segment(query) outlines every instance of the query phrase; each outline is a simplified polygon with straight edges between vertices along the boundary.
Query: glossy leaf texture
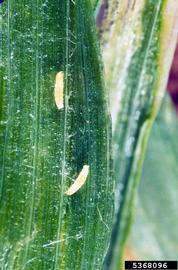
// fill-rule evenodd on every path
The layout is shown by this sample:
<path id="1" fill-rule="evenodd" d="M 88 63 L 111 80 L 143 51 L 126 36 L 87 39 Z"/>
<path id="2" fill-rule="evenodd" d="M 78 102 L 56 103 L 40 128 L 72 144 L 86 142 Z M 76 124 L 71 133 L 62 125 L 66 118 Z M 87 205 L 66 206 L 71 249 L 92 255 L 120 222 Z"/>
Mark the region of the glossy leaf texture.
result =
<path id="1" fill-rule="evenodd" d="M 40 269 L 46 270 L 78 269 L 101 269 L 109 239 L 113 214 L 113 180 L 111 176 L 111 130 L 106 93 L 103 81 L 102 69 L 92 9 L 90 1 L 85 0 L 47 1 L 32 1 L 6 0 L 2 5 L 0 11 L 0 147 L 0 263 L 0 269 L 17 270 Z M 64 74 L 64 107 L 60 111 L 56 106 L 54 98 L 55 75 L 61 70 Z M 65 192 L 78 176 L 84 165 L 90 165 L 89 174 L 83 187 L 72 196 L 67 196 Z"/>
<path id="2" fill-rule="evenodd" d="M 129 242 L 129 246 L 135 258 L 135 259 L 150 260 L 174 260 L 177 258 L 178 250 L 178 233 L 177 229 L 178 225 L 178 207 L 177 203 L 178 193 L 178 170 L 177 166 L 178 154 L 178 119 L 170 101 L 167 97 L 162 106 L 162 107 L 154 124 L 145 158 L 141 180 L 142 180 L 139 188 L 136 215 L 135 221 L 133 225 L 131 236 Z"/>
<path id="3" fill-rule="evenodd" d="M 114 171 L 117 185 L 116 190 L 116 208 L 114 225 L 109 250 L 105 262 L 105 269 L 122 269 L 123 255 L 125 245 L 132 221 L 132 215 L 136 193 L 148 138 L 154 120 L 160 105 L 165 90 L 170 67 L 175 47 L 177 36 L 178 23 L 177 19 L 178 5 L 177 1 L 158 0 L 126 1 L 112 1 L 103 28 L 102 36 L 103 52 L 107 81 L 111 92 L 111 96 L 110 100 L 112 113 L 114 140 Z M 110 24 L 111 18 L 114 23 Z"/>

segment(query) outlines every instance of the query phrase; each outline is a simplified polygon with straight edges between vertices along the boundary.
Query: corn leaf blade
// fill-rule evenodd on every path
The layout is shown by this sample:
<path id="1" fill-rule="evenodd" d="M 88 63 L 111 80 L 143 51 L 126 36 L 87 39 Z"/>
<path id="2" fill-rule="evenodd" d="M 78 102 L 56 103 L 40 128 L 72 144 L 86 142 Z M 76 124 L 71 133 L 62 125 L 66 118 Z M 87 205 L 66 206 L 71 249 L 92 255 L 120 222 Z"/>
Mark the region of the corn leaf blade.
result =
<path id="1" fill-rule="evenodd" d="M 113 202 L 113 186 L 111 176 L 110 143 L 111 130 L 106 97 L 103 84 L 102 70 L 91 5 L 88 1 L 32 1 L 28 2 L 12 0 L 5 1 L 1 7 L 0 29 L 1 33 L 0 58 L 1 115 L 0 136 L 1 155 L 0 202 L 0 259 L 1 269 L 15 270 L 40 269 L 101 269 L 103 257 L 106 251 L 108 239 L 111 230 Z M 62 70 L 64 74 L 64 107 L 59 111 L 55 104 L 54 95 L 55 75 Z M 90 165 L 89 173 L 84 187 L 71 197 L 67 196 L 65 192 L 78 176 L 84 165 Z"/>

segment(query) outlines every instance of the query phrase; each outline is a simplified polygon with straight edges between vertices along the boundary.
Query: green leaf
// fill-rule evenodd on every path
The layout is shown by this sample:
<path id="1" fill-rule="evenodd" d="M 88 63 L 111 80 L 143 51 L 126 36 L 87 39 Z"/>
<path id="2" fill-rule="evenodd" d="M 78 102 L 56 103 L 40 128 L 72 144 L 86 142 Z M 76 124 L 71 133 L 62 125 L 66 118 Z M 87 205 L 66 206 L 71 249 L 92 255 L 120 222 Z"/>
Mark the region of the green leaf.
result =
<path id="1" fill-rule="evenodd" d="M 178 156 L 178 119 L 176 114 L 173 110 L 172 105 L 168 99 L 166 99 L 158 116 L 153 127 L 144 164 L 141 183 L 139 189 L 137 208 L 135 221 L 132 230 L 132 232 L 129 243 L 137 259 L 148 260 L 174 260 L 177 258 L 178 250 L 178 234 L 177 230 L 178 224 L 178 206 L 177 202 L 178 194 L 178 180 L 177 182 L 178 170 L 177 164 Z"/>
<path id="2" fill-rule="evenodd" d="M 95 19 L 96 20 L 98 14 L 102 5 L 102 2 L 104 1 L 100 0 L 90 0 L 94 13 Z"/>
<path id="3" fill-rule="evenodd" d="M 111 163 L 110 152 L 111 130 L 106 97 L 103 82 L 102 70 L 92 9 L 89 1 L 78 0 L 54 1 L 33 1 L 7 0 L 2 4 L 0 12 L 0 32 L 2 37 L 0 45 L 0 94 L 1 98 L 0 119 L 0 217 L 0 268 L 10 270 L 47 269 L 101 269 L 102 261 L 107 247 L 110 234 L 113 212 L 113 181 L 111 177 Z M 83 187 L 74 196 L 67 196 L 65 192 L 81 171 L 84 165 L 90 165 L 89 174 Z M 54 89 L 56 73 L 64 71 L 64 108 L 60 110 L 56 106 L 54 98 Z"/>
<path id="4" fill-rule="evenodd" d="M 91 1 L 91 5 L 95 8 L 99 0 L 89 0 Z"/>
<path id="5" fill-rule="evenodd" d="M 91 2 L 92 7 L 95 9 L 96 9 L 99 4 L 101 1 L 102 0 L 90 0 Z"/>
<path id="6" fill-rule="evenodd" d="M 102 35 L 103 53 L 107 80 L 108 84 L 111 89 L 111 105 L 113 121 L 114 145 L 114 168 L 117 185 L 116 190 L 116 209 L 115 218 L 109 250 L 105 262 L 105 269 L 122 269 L 123 254 L 125 245 L 132 221 L 132 212 L 141 171 L 144 154 L 151 128 L 161 102 L 165 89 L 175 46 L 177 37 L 178 22 L 177 21 L 178 3 L 174 1 L 161 0 L 157 1 L 152 0 L 134 1 L 113 1 L 108 12 L 108 16 L 103 27 L 107 31 Z M 110 29 L 111 16 L 114 22 Z"/>

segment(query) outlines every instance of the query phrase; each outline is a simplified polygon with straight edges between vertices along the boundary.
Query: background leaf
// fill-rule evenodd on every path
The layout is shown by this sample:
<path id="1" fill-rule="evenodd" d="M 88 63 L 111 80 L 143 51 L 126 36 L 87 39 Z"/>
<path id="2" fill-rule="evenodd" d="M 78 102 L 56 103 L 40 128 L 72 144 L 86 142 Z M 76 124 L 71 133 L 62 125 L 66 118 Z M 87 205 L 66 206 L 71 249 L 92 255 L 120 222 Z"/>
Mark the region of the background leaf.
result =
<path id="1" fill-rule="evenodd" d="M 101 269 L 102 260 L 107 248 L 111 227 L 113 212 L 113 181 L 111 177 L 110 142 L 111 135 L 110 120 L 107 108 L 107 102 L 103 82 L 102 71 L 99 52 L 91 6 L 89 1 L 78 0 L 72 1 L 22 1 L 13 0 L 4 2 L 0 11 L 0 31 L 2 39 L 0 45 L 0 91 L 1 98 L 0 153 L 0 201 L 0 268 L 9 270 L 46 269 Z M 86 185 L 71 198 L 64 193 L 78 175 L 84 165 L 90 165 L 90 170 Z M 54 93 L 55 76 L 58 71 L 64 71 L 64 109 L 58 110 L 54 101 Z"/>
<path id="2" fill-rule="evenodd" d="M 137 259 L 148 260 L 174 260 L 177 258 L 178 250 L 178 234 L 177 230 L 178 224 L 178 207 L 177 203 L 178 193 L 178 170 L 177 166 L 178 154 L 178 119 L 176 114 L 173 110 L 172 105 L 167 97 L 157 118 L 154 124 L 149 143 L 144 164 L 140 187 L 139 188 L 136 215 L 135 221 L 133 226 L 129 244 L 134 255 Z"/>
<path id="3" fill-rule="evenodd" d="M 165 89 L 177 38 L 178 23 L 177 18 L 178 4 L 175 0 L 169 1 L 163 1 L 144 0 L 140 1 L 113 1 L 108 11 L 108 14 L 103 27 L 105 31 L 102 36 L 103 48 L 103 52 L 106 74 L 108 84 L 111 89 L 111 104 L 114 138 L 114 168 L 117 185 L 116 200 L 116 209 L 114 225 L 109 250 L 105 262 L 105 269 L 115 269 L 122 268 L 122 261 L 123 253 L 132 220 L 132 212 L 134 204 L 135 195 L 138 184 L 148 138 L 154 120 L 159 108 Z M 114 22 L 110 28 L 111 16 Z"/>

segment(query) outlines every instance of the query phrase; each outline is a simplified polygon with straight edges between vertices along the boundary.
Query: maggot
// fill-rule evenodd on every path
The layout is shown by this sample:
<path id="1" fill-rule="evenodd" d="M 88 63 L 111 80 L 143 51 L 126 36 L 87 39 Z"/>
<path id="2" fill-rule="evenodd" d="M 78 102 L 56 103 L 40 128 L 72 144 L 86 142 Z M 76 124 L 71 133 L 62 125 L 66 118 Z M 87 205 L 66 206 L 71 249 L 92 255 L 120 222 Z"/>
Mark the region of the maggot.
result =
<path id="1" fill-rule="evenodd" d="M 54 92 L 54 96 L 56 105 L 59 110 L 63 108 L 64 106 L 64 73 L 65 72 L 61 71 L 57 73 L 56 78 Z"/>
<path id="2" fill-rule="evenodd" d="M 74 194 L 75 193 L 85 184 L 87 177 L 89 173 L 89 165 L 84 165 L 80 173 L 73 184 L 69 187 L 69 189 L 64 193 L 68 195 L 69 195 L 69 196 Z"/>

